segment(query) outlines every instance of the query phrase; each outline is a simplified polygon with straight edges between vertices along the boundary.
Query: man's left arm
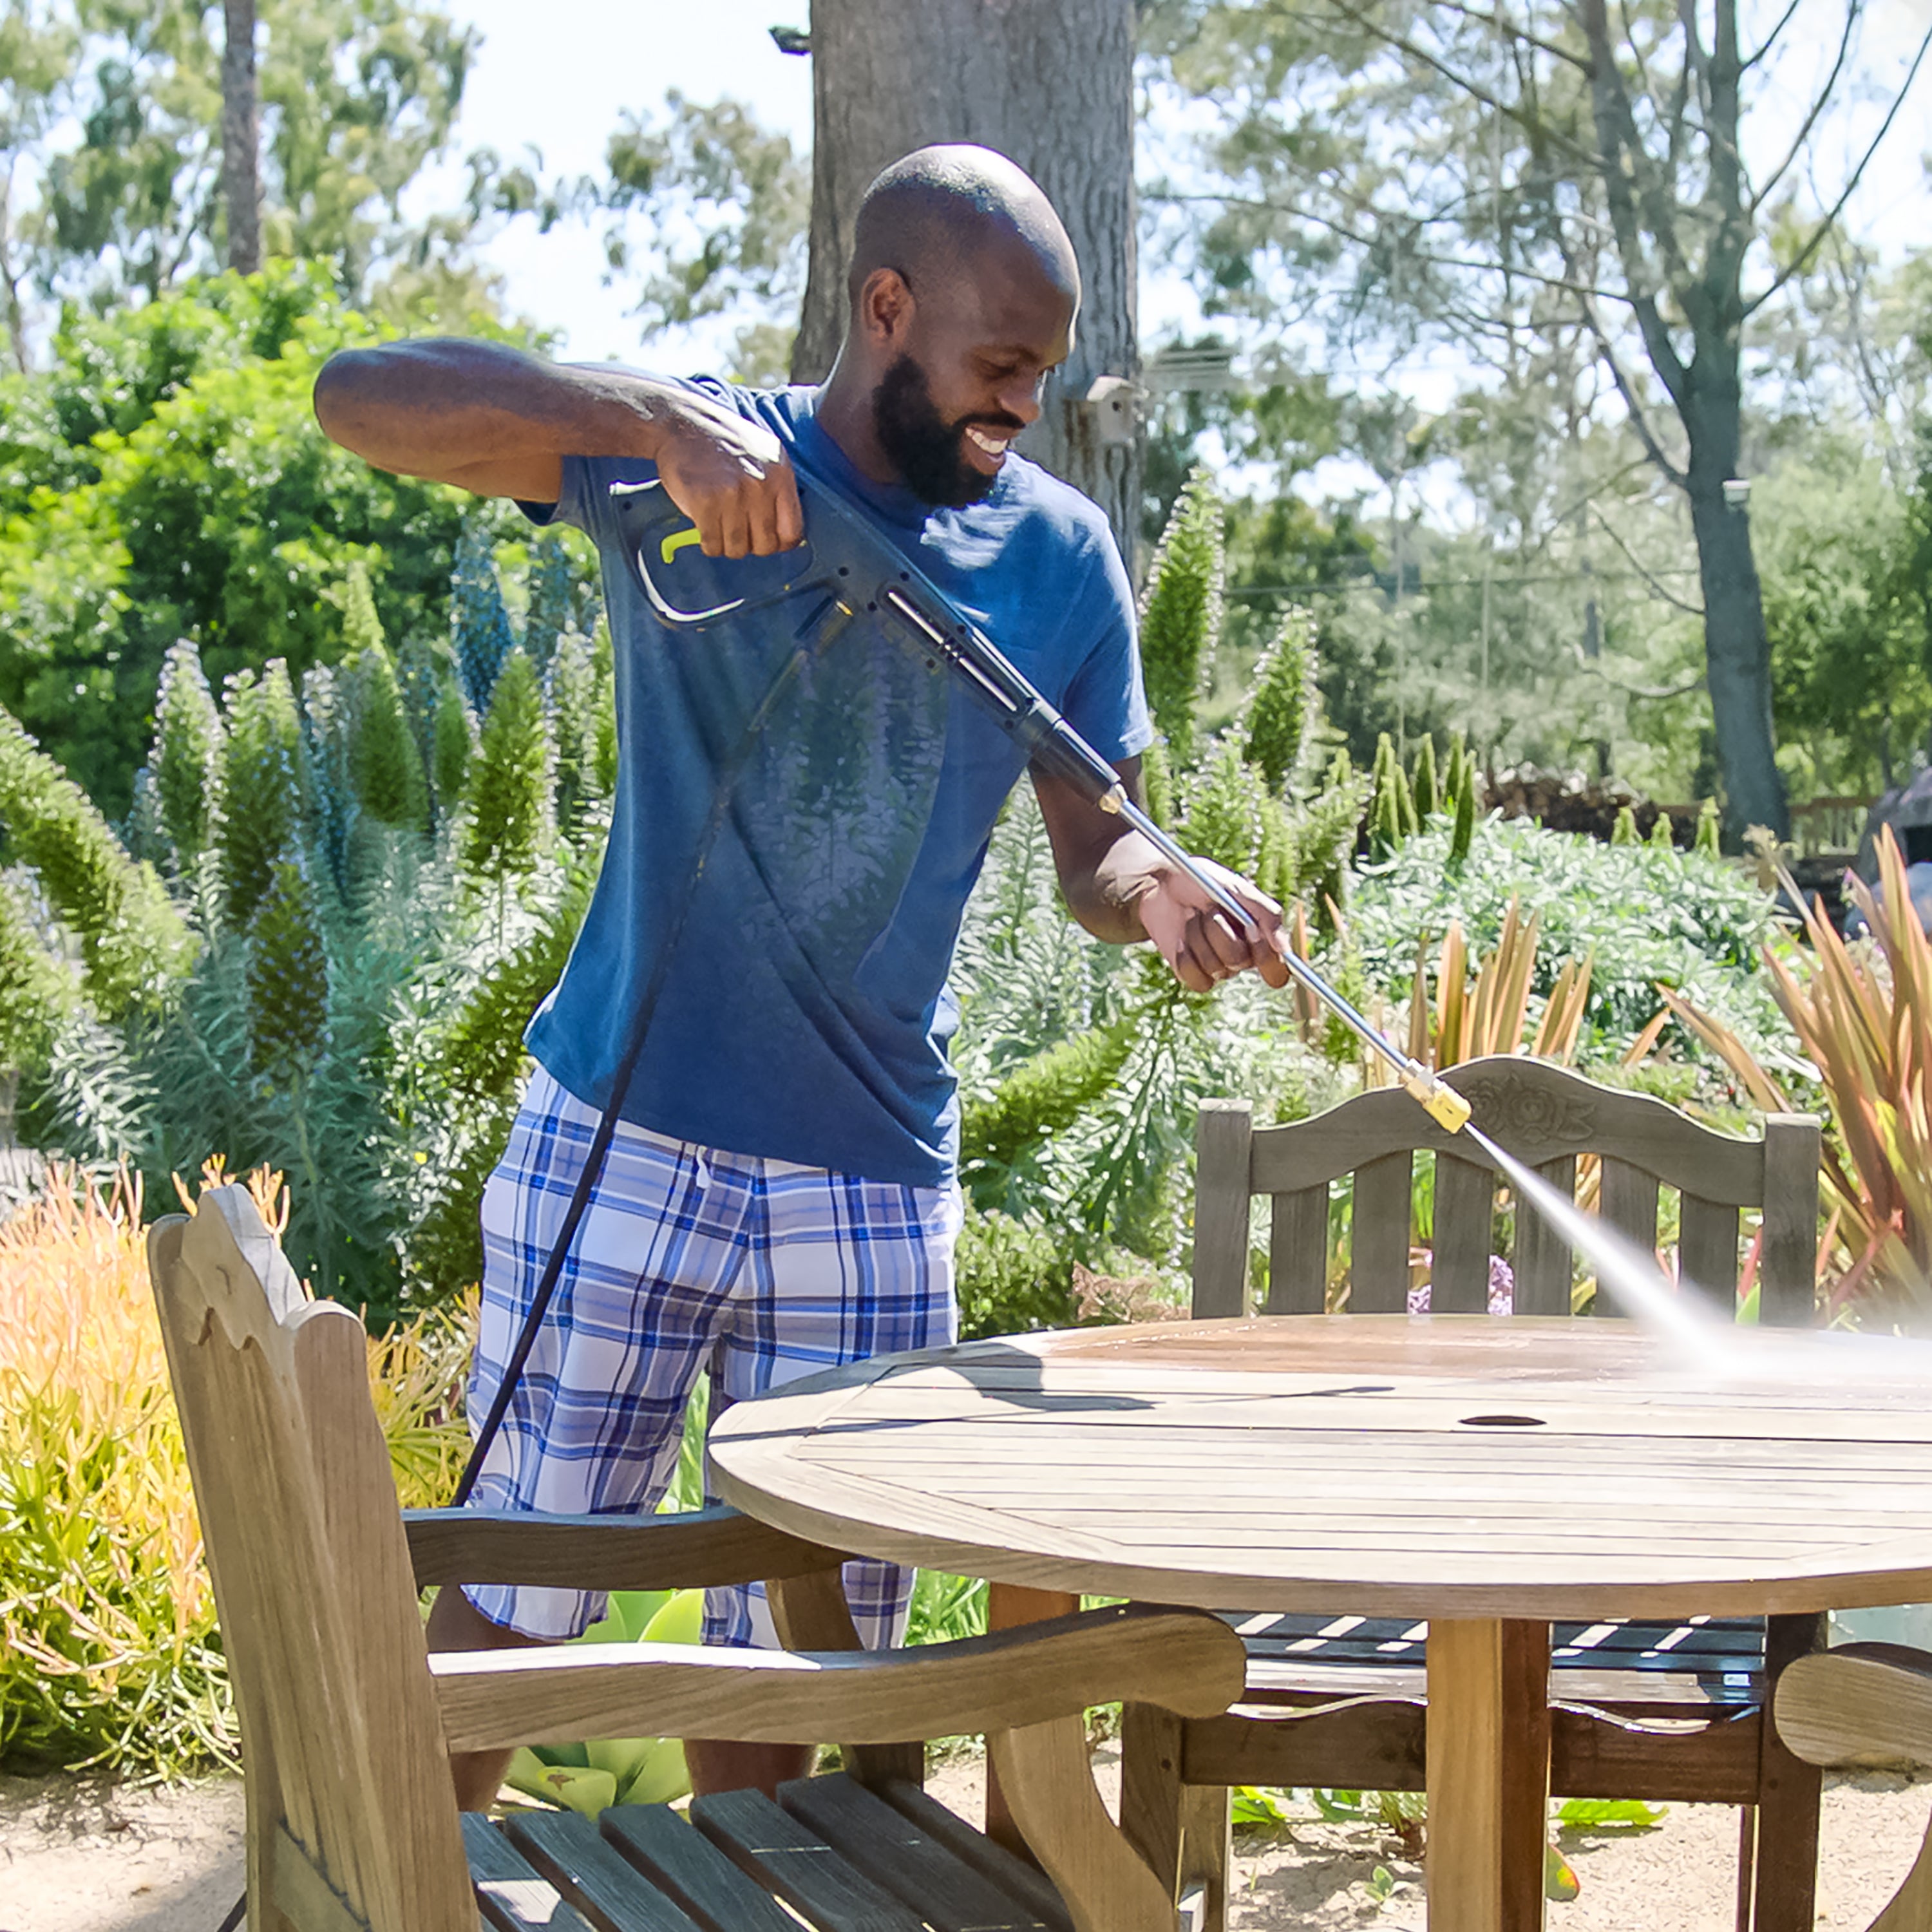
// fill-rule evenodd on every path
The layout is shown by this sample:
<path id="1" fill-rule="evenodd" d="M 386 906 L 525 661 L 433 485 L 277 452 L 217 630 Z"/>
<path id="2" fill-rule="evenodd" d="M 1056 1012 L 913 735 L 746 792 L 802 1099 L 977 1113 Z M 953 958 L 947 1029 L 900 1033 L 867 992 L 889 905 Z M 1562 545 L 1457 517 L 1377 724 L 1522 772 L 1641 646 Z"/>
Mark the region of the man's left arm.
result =
<path id="1" fill-rule="evenodd" d="M 1280 906 L 1250 882 L 1207 860 L 1196 861 L 1250 910 L 1258 934 L 1245 934 L 1212 902 L 1200 886 L 1120 818 L 1100 810 L 1066 782 L 1035 772 L 1034 784 L 1051 842 L 1061 890 L 1076 920 L 1096 937 L 1117 944 L 1151 940 L 1184 985 L 1198 993 L 1251 967 L 1271 986 L 1284 986 L 1290 976 L 1281 956 L 1287 944 Z M 1138 756 L 1115 765 L 1130 797 L 1144 809 Z"/>

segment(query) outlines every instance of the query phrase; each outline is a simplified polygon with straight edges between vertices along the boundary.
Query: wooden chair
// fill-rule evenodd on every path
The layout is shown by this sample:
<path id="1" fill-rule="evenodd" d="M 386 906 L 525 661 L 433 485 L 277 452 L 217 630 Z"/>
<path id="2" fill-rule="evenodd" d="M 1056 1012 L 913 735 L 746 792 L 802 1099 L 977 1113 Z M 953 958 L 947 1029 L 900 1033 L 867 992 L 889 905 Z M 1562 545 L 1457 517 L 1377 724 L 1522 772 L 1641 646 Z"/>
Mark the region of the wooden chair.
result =
<path id="1" fill-rule="evenodd" d="M 364 1330 L 347 1309 L 308 1300 L 243 1190 L 206 1192 L 194 1217 L 164 1220 L 151 1232 L 149 1259 L 241 1720 L 248 1797 L 248 1922 L 255 1932 L 478 1932 L 479 1925 L 590 1932 L 796 1932 L 800 1918 L 826 1932 L 1050 1927 L 1070 1932 L 1174 1932 L 1171 1899 L 1109 1822 L 1090 1778 L 1082 1712 L 1126 1694 L 1194 1718 L 1224 1708 L 1241 1684 L 1240 1644 L 1219 1622 L 1195 1613 L 1102 1612 L 974 1642 L 878 1655 L 857 1651 L 832 1552 L 723 1510 L 640 1521 L 437 1510 L 401 1515 L 368 1387 Z M 844 1738 L 848 1773 L 784 1786 L 779 1804 L 748 1791 L 695 1800 L 688 1822 L 666 1807 L 614 1808 L 597 1824 L 573 1814 L 522 1813 L 500 1826 L 455 1808 L 447 1753 L 640 1732 L 769 1742 Z M 601 1588 L 692 1585 L 770 1578 L 781 1630 L 813 1642 L 818 1654 L 605 1646 L 429 1656 L 418 1595 L 426 1583 L 505 1580 Z M 934 1804 L 897 1740 L 985 1730 L 1015 1818 L 1052 1882 Z"/>
<path id="2" fill-rule="evenodd" d="M 1932 1654 L 1885 1642 L 1850 1644 L 1798 1659 L 1780 1676 L 1774 1696 L 1775 1726 L 1786 1748 L 1808 1763 L 1819 1766 L 1895 1766 L 1904 1763 L 1932 1770 Z M 1932 1826 L 1901 1886 L 1868 1932 L 1932 1932 Z"/>
<path id="3" fill-rule="evenodd" d="M 1783 1747 L 1766 1718 L 1767 1684 L 1820 1640 L 1820 1619 L 1805 1617 L 1556 1626 L 1552 1632 L 1552 1792 L 1556 1796 L 1730 1803 L 1743 1807 L 1737 1924 L 1750 1932 L 1808 1932 L 1813 1921 L 1819 1778 Z M 1349 1310 L 1400 1313 L 1408 1306 L 1414 1155 L 1435 1155 L 1432 1310 L 1479 1313 L 1487 1309 L 1497 1174 L 1478 1146 L 1439 1129 L 1406 1093 L 1394 1088 L 1368 1091 L 1312 1120 L 1257 1130 L 1245 1102 L 1209 1101 L 1199 1112 L 1192 1312 L 1196 1318 L 1246 1316 L 1252 1198 L 1273 1198 L 1266 1315 L 1318 1315 L 1324 1310 L 1331 1183 L 1354 1174 Z M 1226 1886 L 1228 1785 L 1246 1784 L 1416 1790 L 1424 1788 L 1426 1625 L 1353 1616 L 1339 1603 L 1334 1616 L 1228 1616 L 1248 1646 L 1248 1682 L 1238 1712 L 1198 1721 L 1130 1709 L 1126 1725 L 1127 1820 L 1150 1862 L 1208 1890 L 1211 1924 Z M 1680 1191 L 1682 1272 L 1732 1310 L 1739 1277 L 1739 1210 L 1762 1210 L 1758 1279 L 1761 1320 L 1796 1325 L 1813 1319 L 1820 1128 L 1810 1116 L 1774 1116 L 1759 1141 L 1712 1132 L 1654 1098 L 1600 1088 L 1567 1070 L 1520 1058 L 1470 1061 L 1444 1076 L 1472 1102 L 1475 1125 L 1572 1198 L 1580 1156 L 1601 1159 L 1600 1213 L 1643 1250 L 1656 1246 L 1660 1184 Z M 1513 1247 L 1515 1315 L 1570 1315 L 1572 1254 L 1559 1234 L 1520 1204 Z"/>

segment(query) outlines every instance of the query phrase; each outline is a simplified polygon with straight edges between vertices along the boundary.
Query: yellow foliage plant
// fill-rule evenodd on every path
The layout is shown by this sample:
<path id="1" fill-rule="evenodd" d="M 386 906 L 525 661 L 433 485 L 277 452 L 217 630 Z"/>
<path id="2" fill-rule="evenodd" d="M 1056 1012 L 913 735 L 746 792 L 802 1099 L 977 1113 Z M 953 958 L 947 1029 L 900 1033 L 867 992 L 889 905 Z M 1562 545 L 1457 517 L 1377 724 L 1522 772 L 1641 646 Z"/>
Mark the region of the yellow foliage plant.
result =
<path id="1" fill-rule="evenodd" d="M 1767 948 L 1764 959 L 1773 992 L 1826 1091 L 1834 1124 L 1825 1142 L 1823 1172 L 1829 1219 L 1821 1244 L 1821 1263 L 1840 1253 L 1845 1264 L 1829 1298 L 1834 1313 L 1864 1298 L 1922 1318 L 1932 1303 L 1932 950 L 1906 884 L 1904 861 L 1888 828 L 1881 837 L 1880 892 L 1854 882 L 1850 892 L 1870 937 L 1848 944 L 1814 902 L 1804 914 L 1809 964 Z M 1755 1104 L 1767 1111 L 1790 1111 L 1791 1102 L 1776 1078 L 1730 1030 L 1681 998 L 1666 994 L 1673 1012 L 1729 1066 Z M 1802 904 L 1803 896 L 1786 880 L 1792 898 Z"/>
<path id="2" fill-rule="evenodd" d="M 0 1224 L 0 1761 L 25 1767 L 92 1764 L 163 1777 L 234 1760 L 232 1710 L 189 1479 L 147 1277 L 140 1184 L 124 1172 L 100 1186 L 71 1168 L 54 1168 L 39 1196 Z M 370 1343 L 372 1379 L 406 1502 L 441 1500 L 465 1442 L 457 1410 L 466 1339 L 458 1318 L 428 1317 Z M 278 1175 L 249 1177 L 272 1226 L 286 1214 Z"/>

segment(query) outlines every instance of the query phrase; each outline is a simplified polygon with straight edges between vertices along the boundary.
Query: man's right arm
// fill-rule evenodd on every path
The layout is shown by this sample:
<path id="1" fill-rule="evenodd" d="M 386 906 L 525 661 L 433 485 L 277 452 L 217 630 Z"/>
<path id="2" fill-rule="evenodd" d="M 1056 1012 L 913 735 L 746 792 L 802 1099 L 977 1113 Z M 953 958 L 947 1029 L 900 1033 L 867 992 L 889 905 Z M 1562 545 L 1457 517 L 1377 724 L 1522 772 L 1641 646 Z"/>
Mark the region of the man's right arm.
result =
<path id="1" fill-rule="evenodd" d="M 531 502 L 556 502 L 565 456 L 630 456 L 654 463 L 671 499 L 698 526 L 708 555 L 769 554 L 798 543 L 803 532 L 794 476 L 778 440 L 761 424 L 680 386 L 625 373 L 550 364 L 500 344 L 433 338 L 340 352 L 321 370 L 314 398 L 319 423 L 331 438 L 380 468 Z"/>

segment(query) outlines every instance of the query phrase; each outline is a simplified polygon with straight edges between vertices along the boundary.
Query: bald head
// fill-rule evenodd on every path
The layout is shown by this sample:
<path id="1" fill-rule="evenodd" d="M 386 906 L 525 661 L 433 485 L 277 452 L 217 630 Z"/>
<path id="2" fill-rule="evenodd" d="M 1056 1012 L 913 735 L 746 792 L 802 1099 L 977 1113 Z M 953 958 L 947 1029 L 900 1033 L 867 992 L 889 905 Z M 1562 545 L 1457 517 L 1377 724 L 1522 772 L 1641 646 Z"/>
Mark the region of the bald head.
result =
<path id="1" fill-rule="evenodd" d="M 859 209 L 848 286 L 854 308 L 868 277 L 882 268 L 896 271 L 914 290 L 938 287 L 983 267 L 990 256 L 1010 272 L 1028 267 L 1077 308 L 1080 284 L 1076 259 L 1066 230 L 1045 194 L 1026 172 L 1004 155 L 976 145 L 932 146 L 915 151 L 886 169 L 869 187 Z"/>

